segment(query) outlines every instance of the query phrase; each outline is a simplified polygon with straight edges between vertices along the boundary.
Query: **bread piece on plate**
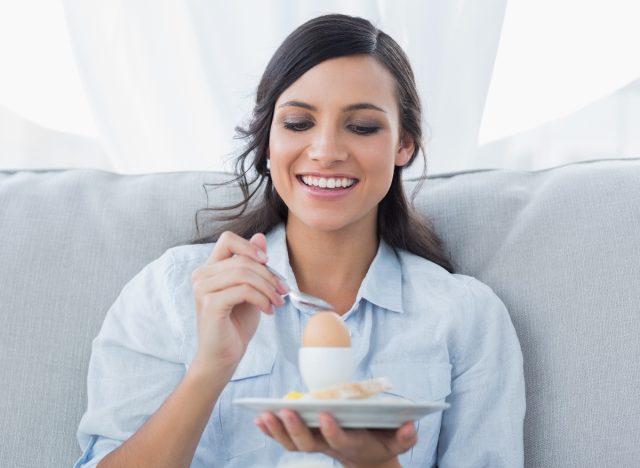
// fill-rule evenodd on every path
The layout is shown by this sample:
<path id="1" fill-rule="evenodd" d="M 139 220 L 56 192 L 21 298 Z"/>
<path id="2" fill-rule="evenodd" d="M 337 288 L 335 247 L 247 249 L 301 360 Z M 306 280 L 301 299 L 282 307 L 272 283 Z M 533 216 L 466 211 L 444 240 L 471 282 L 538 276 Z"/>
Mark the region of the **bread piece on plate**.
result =
<path id="1" fill-rule="evenodd" d="M 314 390 L 309 393 L 309 397 L 317 399 L 364 399 L 388 390 L 392 388 L 392 384 L 388 378 L 385 377 L 355 382 L 339 384 L 322 389 Z"/>

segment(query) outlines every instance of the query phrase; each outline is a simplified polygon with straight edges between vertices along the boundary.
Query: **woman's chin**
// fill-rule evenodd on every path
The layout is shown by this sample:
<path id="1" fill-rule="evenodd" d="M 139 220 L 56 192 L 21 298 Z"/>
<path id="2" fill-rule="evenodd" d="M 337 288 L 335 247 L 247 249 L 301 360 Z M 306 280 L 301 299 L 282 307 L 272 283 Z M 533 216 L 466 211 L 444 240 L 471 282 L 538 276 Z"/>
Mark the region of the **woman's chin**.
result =
<path id="1" fill-rule="evenodd" d="M 289 224 L 295 225 L 304 226 L 304 229 L 318 232 L 327 233 L 339 232 L 363 226 L 366 223 L 363 217 L 357 217 L 335 216 L 335 214 L 323 216 L 320 212 L 309 217 L 309 213 L 302 217 L 293 218 L 293 224 L 290 212 Z"/>

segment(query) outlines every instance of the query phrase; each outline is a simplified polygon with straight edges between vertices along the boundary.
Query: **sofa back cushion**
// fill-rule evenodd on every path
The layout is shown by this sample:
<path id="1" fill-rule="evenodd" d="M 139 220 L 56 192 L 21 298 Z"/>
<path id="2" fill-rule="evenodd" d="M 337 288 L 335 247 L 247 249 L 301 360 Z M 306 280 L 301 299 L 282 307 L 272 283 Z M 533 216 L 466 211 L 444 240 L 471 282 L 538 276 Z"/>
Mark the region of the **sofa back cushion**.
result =
<path id="1" fill-rule="evenodd" d="M 507 305 L 520 339 L 524 355 L 528 405 L 525 429 L 525 455 L 527 467 L 634 466 L 640 459 L 640 450 L 635 439 L 640 430 L 640 403 L 636 397 L 640 380 L 640 289 L 637 284 L 640 277 L 640 159 L 573 164 L 537 172 L 496 170 L 449 174 L 427 179 L 416 199 L 416 205 L 431 221 L 461 273 L 472 275 L 491 286 Z M 0 383 L 0 466 L 70 466 L 79 454 L 74 431 L 86 406 L 86 375 L 92 339 L 97 334 L 105 313 L 126 282 L 139 270 L 170 247 L 191 241 L 197 235 L 194 222 L 196 210 L 205 206 L 208 199 L 202 184 L 228 180 L 228 174 L 192 172 L 125 176 L 90 170 L 0 172 L 0 366 L 4 377 Z M 221 205 L 239 196 L 231 187 L 208 188 L 209 204 Z M 409 192 L 416 182 L 407 182 Z"/>

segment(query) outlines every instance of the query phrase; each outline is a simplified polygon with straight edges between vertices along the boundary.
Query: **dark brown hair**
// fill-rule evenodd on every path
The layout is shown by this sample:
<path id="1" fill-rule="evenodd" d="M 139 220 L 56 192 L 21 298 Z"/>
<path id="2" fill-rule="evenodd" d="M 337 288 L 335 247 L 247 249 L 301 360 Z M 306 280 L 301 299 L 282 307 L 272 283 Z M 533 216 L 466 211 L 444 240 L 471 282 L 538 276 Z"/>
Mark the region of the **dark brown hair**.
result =
<path id="1" fill-rule="evenodd" d="M 243 195 L 242 201 L 228 206 L 202 209 L 196 213 L 196 226 L 200 237 L 199 215 L 204 213 L 213 215 L 213 220 L 224 222 L 215 224 L 210 233 L 196 239 L 191 243 L 206 243 L 216 241 L 222 232 L 228 230 L 247 238 L 258 232 L 266 233 L 275 226 L 287 220 L 288 209 L 274 188 L 266 167 L 268 145 L 275 104 L 280 94 L 311 68 L 326 60 L 351 55 L 370 55 L 390 71 L 395 80 L 400 118 L 401 133 L 413 139 L 415 146 L 408 165 L 412 163 L 420 152 L 425 162 L 422 181 L 426 173 L 426 160 L 422 146 L 421 107 L 412 69 L 404 52 L 392 38 L 375 27 L 366 19 L 339 14 L 331 14 L 315 18 L 305 23 L 292 32 L 278 48 L 265 69 L 258 87 L 252 118 L 246 128 L 236 127 L 238 137 L 248 142 L 236 160 L 236 177 L 222 184 L 238 183 Z M 403 249 L 427 259 L 452 272 L 454 267 L 443 250 L 441 241 L 425 219 L 420 217 L 406 198 L 402 182 L 402 167 L 396 166 L 389 191 L 378 206 L 377 223 L 379 237 L 393 247 Z M 421 188 L 419 183 L 413 195 Z"/>

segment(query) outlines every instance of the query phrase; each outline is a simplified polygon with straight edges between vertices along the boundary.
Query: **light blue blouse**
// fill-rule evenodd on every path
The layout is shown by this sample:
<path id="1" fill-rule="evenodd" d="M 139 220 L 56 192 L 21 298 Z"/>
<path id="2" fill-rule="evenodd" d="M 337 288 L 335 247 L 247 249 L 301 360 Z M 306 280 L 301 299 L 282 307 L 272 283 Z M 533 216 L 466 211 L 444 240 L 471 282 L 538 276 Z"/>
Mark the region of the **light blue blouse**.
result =
<path id="1" fill-rule="evenodd" d="M 394 386 L 390 393 L 417 400 L 446 401 L 452 406 L 446 411 L 428 415 L 417 422 L 418 444 L 399 458 L 403 467 L 523 467 L 523 430 L 525 399 L 522 355 L 518 340 L 505 306 L 489 287 L 468 275 L 452 274 L 435 264 L 382 242 L 351 308 L 344 316 L 359 363 L 354 380 L 387 376 Z M 88 407 L 78 427 L 78 440 L 83 452 L 75 467 L 91 467 L 136 432 L 161 405 L 184 376 L 196 352 L 195 308 L 191 285 L 191 273 L 209 258 L 213 244 L 174 247 L 142 270 L 124 288 L 108 312 L 98 336 L 94 340 L 88 375 Z M 304 389 L 296 364 L 301 332 L 312 312 L 297 309 L 288 299 L 272 316 L 262 315 L 259 327 L 238 367 L 217 402 L 196 451 L 191 467 L 275 467 L 286 452 L 280 445 L 263 435 L 253 422 L 255 414 L 231 403 L 237 397 L 281 397 L 289 391 Z M 297 285 L 288 260 L 285 230 L 281 224 L 266 236 L 271 266 L 283 273 L 290 285 Z M 332 462 L 320 453 L 306 456 Z"/>

